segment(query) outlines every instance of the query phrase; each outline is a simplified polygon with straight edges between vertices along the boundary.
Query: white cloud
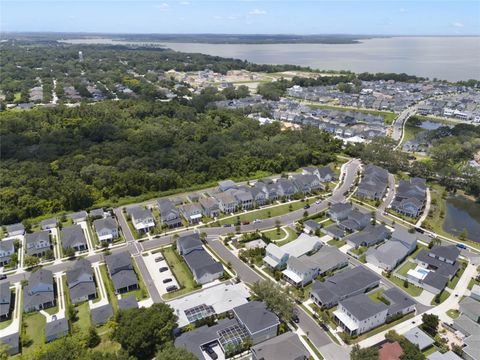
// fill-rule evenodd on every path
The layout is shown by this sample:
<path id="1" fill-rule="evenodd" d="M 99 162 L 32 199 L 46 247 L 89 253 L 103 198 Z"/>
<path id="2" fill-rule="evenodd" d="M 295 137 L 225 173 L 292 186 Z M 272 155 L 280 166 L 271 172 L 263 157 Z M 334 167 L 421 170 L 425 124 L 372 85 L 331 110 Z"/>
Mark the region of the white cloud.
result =
<path id="1" fill-rule="evenodd" d="M 255 9 L 251 11 L 250 10 L 249 15 L 255 16 L 266 15 L 267 13 L 267 11 L 259 9 Z"/>
<path id="2" fill-rule="evenodd" d="M 161 11 L 167 11 L 169 8 L 169 4 L 167 3 L 163 3 L 153 6 Z"/>
<path id="3" fill-rule="evenodd" d="M 464 24 L 460 22 L 453 22 L 451 25 L 454 27 L 459 28 L 463 28 L 464 26 Z"/>
<path id="4" fill-rule="evenodd" d="M 399 9 L 399 12 L 403 13 L 407 11 L 406 9 L 402 7 L 402 8 Z"/>

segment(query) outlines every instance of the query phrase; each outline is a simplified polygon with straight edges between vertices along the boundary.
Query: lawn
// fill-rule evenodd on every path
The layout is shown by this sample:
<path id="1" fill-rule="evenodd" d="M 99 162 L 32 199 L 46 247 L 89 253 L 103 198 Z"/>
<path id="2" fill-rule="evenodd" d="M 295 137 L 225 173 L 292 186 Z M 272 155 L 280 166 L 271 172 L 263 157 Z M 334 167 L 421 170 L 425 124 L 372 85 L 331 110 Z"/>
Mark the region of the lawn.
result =
<path id="1" fill-rule="evenodd" d="M 446 312 L 446 313 L 450 318 L 454 319 L 458 318 L 460 314 L 459 310 L 453 309 L 451 309 Z"/>
<path id="2" fill-rule="evenodd" d="M 454 289 L 456 286 L 459 280 L 463 274 L 465 270 L 465 268 L 461 265 L 465 264 L 466 265 L 463 261 L 459 260 L 460 266 L 459 270 L 458 271 L 454 277 L 448 282 L 447 287 L 451 289 Z"/>
<path id="3" fill-rule="evenodd" d="M 49 315 L 53 315 L 57 313 L 58 313 L 59 309 L 58 302 L 58 296 L 56 300 L 56 305 L 54 307 L 48 308 L 43 311 L 47 312 Z"/>
<path id="4" fill-rule="evenodd" d="M 298 238 L 298 234 L 292 229 L 288 227 L 285 228 L 288 233 L 288 237 L 284 240 L 277 242 L 276 245 L 281 246 L 282 246 Z"/>
<path id="5" fill-rule="evenodd" d="M 418 296 L 422 293 L 423 289 L 414 285 L 410 283 L 409 282 L 408 287 L 404 287 L 404 280 L 394 276 L 392 276 L 388 279 L 396 285 L 404 290 L 409 294 L 414 297 Z"/>
<path id="6" fill-rule="evenodd" d="M 405 126 L 405 132 L 402 144 L 406 143 L 408 141 L 415 139 L 418 134 L 427 130 L 420 128 L 422 127 L 414 126 L 410 123 L 407 120 L 407 124 Z"/>
<path id="7" fill-rule="evenodd" d="M 121 297 L 124 298 L 134 295 L 138 301 L 145 299 L 148 297 L 148 292 L 141 276 L 136 263 L 133 260 L 134 269 L 138 279 L 139 287 L 138 289 L 124 293 L 121 294 Z"/>
<path id="8" fill-rule="evenodd" d="M 418 265 L 415 263 L 407 260 L 407 262 L 405 263 L 396 271 L 399 275 L 404 276 L 406 277 L 409 270 L 413 269 Z"/>
<path id="9" fill-rule="evenodd" d="M 432 354 L 440 350 L 435 346 L 432 346 L 426 349 L 422 352 L 425 357 L 427 357 Z"/>
<path id="10" fill-rule="evenodd" d="M 89 304 L 88 301 L 76 306 L 78 320 L 74 323 L 74 327 L 81 331 L 88 331 L 91 325 L 90 312 Z"/>
<path id="11" fill-rule="evenodd" d="M 270 230 L 263 232 L 263 234 L 273 241 L 282 239 L 283 238 L 287 235 L 288 235 L 286 231 L 282 228 L 281 227 L 277 233 L 277 229 Z"/>
<path id="12" fill-rule="evenodd" d="M 298 201 L 288 203 L 274 206 L 258 210 L 251 211 L 246 213 L 241 213 L 236 216 L 233 216 L 219 221 L 220 224 L 236 224 L 239 218 L 241 222 L 248 221 L 250 222 L 256 219 L 265 219 L 282 215 L 287 214 L 290 210 L 290 205 L 292 210 L 292 211 L 297 210 L 305 206 L 306 202 Z"/>
<path id="13" fill-rule="evenodd" d="M 100 268 L 101 275 L 106 289 L 108 299 L 110 304 L 112 305 L 114 312 L 116 312 L 118 308 L 118 303 L 113 286 L 113 285 L 109 278 L 107 270 L 106 265 L 101 265 Z"/>
<path id="14" fill-rule="evenodd" d="M 192 275 L 186 264 L 172 247 L 166 247 L 163 251 L 163 255 L 170 268 L 174 275 L 180 287 L 180 290 L 174 292 L 168 293 L 163 296 L 166 300 L 189 292 L 193 290 L 197 287 Z"/>
<path id="15" fill-rule="evenodd" d="M 384 302 L 382 301 L 382 297 L 384 290 L 385 289 L 380 289 L 376 291 L 369 294 L 368 295 L 369 298 L 373 301 L 377 303 Z"/>
<path id="16" fill-rule="evenodd" d="M 130 231 L 134 239 L 139 239 L 140 237 L 139 233 L 137 231 L 134 227 L 130 219 L 127 219 L 126 221 L 128 225 Z M 125 214 L 124 215 L 125 217 Z"/>
<path id="17" fill-rule="evenodd" d="M 435 298 L 431 300 L 431 305 L 436 306 L 444 302 L 450 295 L 450 293 L 448 291 L 444 290 L 440 295 L 440 299 L 439 303 L 437 303 L 435 302 Z"/>
<path id="18" fill-rule="evenodd" d="M 346 241 L 342 240 L 339 240 L 333 239 L 327 242 L 327 244 L 331 246 L 333 246 L 339 248 L 346 244 Z"/>
<path id="19" fill-rule="evenodd" d="M 42 314 L 38 312 L 23 315 L 23 322 L 22 337 L 30 339 L 31 343 L 28 347 L 23 347 L 22 354 L 27 354 L 33 352 L 37 348 L 45 343 L 45 330 L 46 318 Z"/>
<path id="20" fill-rule="evenodd" d="M 389 125 L 393 123 L 393 122 L 397 116 L 396 114 L 392 112 L 363 109 L 350 108 L 337 106 L 325 105 L 308 105 L 310 106 L 325 109 L 330 109 L 348 111 L 364 113 L 375 115 L 380 115 L 384 116 L 385 124 Z"/>
<path id="21" fill-rule="evenodd" d="M 5 328 L 11 324 L 12 320 L 12 318 L 5 320 L 0 322 L 0 330 L 4 329 Z"/>

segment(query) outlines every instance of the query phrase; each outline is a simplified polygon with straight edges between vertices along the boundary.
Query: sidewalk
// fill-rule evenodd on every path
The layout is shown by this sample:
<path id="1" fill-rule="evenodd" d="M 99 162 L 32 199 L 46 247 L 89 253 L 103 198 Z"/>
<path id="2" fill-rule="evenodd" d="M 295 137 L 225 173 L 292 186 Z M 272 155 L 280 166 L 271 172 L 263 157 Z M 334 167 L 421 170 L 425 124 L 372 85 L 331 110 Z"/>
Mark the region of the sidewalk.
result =
<path id="1" fill-rule="evenodd" d="M 426 205 L 422 215 L 419 219 L 415 225 L 415 226 L 420 227 L 427 217 L 428 216 L 431 204 L 431 197 L 430 190 L 431 189 L 427 188 L 426 195 Z"/>
<path id="2" fill-rule="evenodd" d="M 92 309 L 105 305 L 109 303 L 107 294 L 99 266 L 101 265 L 98 262 L 91 265 L 97 282 L 99 293 L 96 295 L 100 297 L 100 301 L 94 303 L 92 300 L 89 300 L 89 308 Z"/>

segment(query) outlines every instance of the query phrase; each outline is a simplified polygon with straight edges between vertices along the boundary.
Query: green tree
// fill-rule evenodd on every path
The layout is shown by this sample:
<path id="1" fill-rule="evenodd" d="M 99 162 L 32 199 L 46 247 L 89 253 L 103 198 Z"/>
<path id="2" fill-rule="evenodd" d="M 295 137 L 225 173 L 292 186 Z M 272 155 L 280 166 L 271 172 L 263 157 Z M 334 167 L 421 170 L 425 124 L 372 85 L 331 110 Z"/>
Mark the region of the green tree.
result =
<path id="1" fill-rule="evenodd" d="M 378 349 L 374 347 L 364 348 L 362 348 L 357 344 L 352 347 L 352 349 L 350 353 L 350 359 L 353 360 L 378 360 L 379 356 L 378 355 Z"/>
<path id="2" fill-rule="evenodd" d="M 271 281 L 267 280 L 265 281 L 261 281 L 255 282 L 252 286 L 252 291 L 260 300 L 264 301 L 266 305 L 269 309 L 275 313 L 282 319 L 287 322 L 291 321 L 294 313 L 295 305 L 294 301 L 290 295 L 280 286 Z"/>
<path id="3" fill-rule="evenodd" d="M 170 343 L 163 348 L 163 349 L 158 352 L 157 351 L 156 359 L 159 360 L 195 360 L 198 358 L 197 357 L 183 348 L 177 348 L 175 347 Z"/>
<path id="4" fill-rule="evenodd" d="M 101 340 L 101 339 L 96 330 L 95 327 L 91 326 L 88 331 L 85 338 L 87 346 L 90 348 L 93 348 L 100 344 Z"/>
<path id="5" fill-rule="evenodd" d="M 422 315 L 422 323 L 421 328 L 433 337 L 437 334 L 438 331 L 439 317 L 433 314 L 428 314 L 426 313 Z"/>
<path id="6" fill-rule="evenodd" d="M 464 241 L 464 240 L 468 239 L 469 234 L 468 233 L 467 229 L 464 228 L 459 234 L 459 239 Z"/>
<path id="7" fill-rule="evenodd" d="M 34 267 L 38 265 L 40 263 L 40 259 L 38 257 L 34 256 L 26 255 L 24 261 L 24 266 L 28 268 Z"/>
<path id="8" fill-rule="evenodd" d="M 152 305 L 150 308 L 141 308 L 118 312 L 115 317 L 116 326 L 111 337 L 121 344 L 122 348 L 126 350 L 129 354 L 141 359 L 145 359 L 153 357 L 158 346 L 161 346 L 171 340 L 173 336 L 173 331 L 176 326 L 177 319 L 171 307 L 162 303 Z"/>

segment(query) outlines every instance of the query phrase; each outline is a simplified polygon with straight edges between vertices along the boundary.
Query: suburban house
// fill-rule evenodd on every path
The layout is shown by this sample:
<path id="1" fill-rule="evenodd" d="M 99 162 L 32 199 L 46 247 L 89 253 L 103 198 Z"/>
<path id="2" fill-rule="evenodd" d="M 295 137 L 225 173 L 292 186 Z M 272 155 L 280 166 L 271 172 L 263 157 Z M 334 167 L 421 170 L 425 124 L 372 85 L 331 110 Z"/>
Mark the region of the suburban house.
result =
<path id="1" fill-rule="evenodd" d="M 109 319 L 113 317 L 113 309 L 111 304 L 107 302 L 107 304 L 97 307 L 93 308 L 90 310 L 91 316 L 92 321 L 95 326 L 99 326 L 105 324 Z"/>
<path id="2" fill-rule="evenodd" d="M 317 305 L 323 308 L 329 308 L 337 305 L 339 301 L 360 294 L 364 293 L 378 286 L 380 282 L 380 277 L 371 271 L 362 266 L 358 266 L 338 273 L 326 279 L 324 282 L 314 281 L 311 288 L 310 297 Z"/>
<path id="3" fill-rule="evenodd" d="M 132 295 L 127 297 L 119 299 L 118 300 L 118 308 L 121 310 L 126 310 L 134 308 L 139 308 L 138 303 L 135 295 Z"/>
<path id="4" fill-rule="evenodd" d="M 457 261 L 460 251 L 455 245 L 446 246 L 434 245 L 431 249 L 421 250 L 415 259 L 415 262 L 419 265 L 414 269 L 410 269 L 407 273 L 407 277 L 409 281 L 419 286 L 432 293 L 436 294 L 440 293 L 459 270 L 459 264 Z"/>
<path id="5" fill-rule="evenodd" d="M 252 208 L 254 204 L 254 200 L 253 196 L 251 192 L 248 188 L 242 187 L 243 188 L 227 190 L 227 192 L 230 192 L 233 196 L 237 202 L 237 206 L 242 210 L 247 210 Z"/>
<path id="6" fill-rule="evenodd" d="M 353 209 L 351 204 L 347 203 L 334 203 L 336 204 L 332 204 L 327 212 L 327 215 L 334 221 L 338 222 L 347 219 L 348 216 Z"/>
<path id="7" fill-rule="evenodd" d="M 287 263 L 289 256 L 299 257 L 308 253 L 318 250 L 322 245 L 320 238 L 302 233 L 297 239 L 288 243 L 281 247 L 271 243 L 266 247 L 266 254 L 262 261 L 269 267 L 279 269 L 283 268 Z"/>
<path id="8" fill-rule="evenodd" d="M 203 210 L 204 215 L 208 217 L 214 218 L 219 216 L 220 214 L 220 210 L 218 202 L 212 197 L 209 197 L 205 198 L 203 197 L 199 199 L 199 203 L 201 206 Z"/>
<path id="9" fill-rule="evenodd" d="M 236 189 L 237 187 L 237 185 L 231 180 L 223 180 L 225 181 L 221 181 L 218 183 L 219 185 L 218 187 L 219 191 L 223 192 L 232 189 Z"/>
<path id="10" fill-rule="evenodd" d="M 41 225 L 42 230 L 49 230 L 53 229 L 57 227 L 58 222 L 56 218 L 49 218 L 51 219 L 46 219 L 39 222 L 40 227 Z"/>
<path id="11" fill-rule="evenodd" d="M 263 191 L 255 187 L 251 187 L 249 190 L 252 195 L 254 203 L 256 206 L 260 206 L 264 205 L 267 201 L 267 194 Z"/>
<path id="12" fill-rule="evenodd" d="M 416 218 L 421 214 L 425 206 L 426 200 L 426 180 L 419 178 L 413 178 L 409 181 L 401 180 L 397 189 L 394 199 L 391 204 L 392 209 L 402 214 Z"/>
<path id="13" fill-rule="evenodd" d="M 415 300 L 396 287 L 394 287 L 385 290 L 381 295 L 381 296 L 388 301 L 388 316 L 405 315 L 412 312 L 416 311 L 416 304 Z"/>
<path id="14" fill-rule="evenodd" d="M 330 182 L 336 180 L 337 176 L 328 165 L 324 167 L 320 168 L 304 168 L 302 172 L 303 174 L 307 174 L 316 176 L 321 182 Z"/>
<path id="15" fill-rule="evenodd" d="M 87 212 L 82 210 L 78 212 L 70 214 L 66 217 L 70 218 L 76 224 L 78 224 L 80 222 L 86 221 L 88 216 Z"/>
<path id="16" fill-rule="evenodd" d="M 18 223 L 14 224 L 8 225 L 4 228 L 6 228 L 6 232 L 9 238 L 10 237 L 23 236 L 25 233 L 25 228 L 23 224 L 21 223 Z"/>
<path id="17" fill-rule="evenodd" d="M 238 345 L 247 339 L 251 339 L 253 346 L 276 336 L 279 323 L 278 317 L 267 309 L 265 304 L 261 302 L 255 301 L 235 307 L 232 311 L 235 317 L 232 319 L 222 319 L 212 326 L 205 325 L 190 331 L 182 333 L 175 341 L 175 347 L 180 348 L 184 348 L 195 355 L 198 359 L 211 360 L 211 357 L 206 353 L 205 349 L 210 349 L 223 358 L 225 358 L 232 346 Z"/>
<path id="18" fill-rule="evenodd" d="M 463 340 L 464 347 L 463 348 L 463 358 L 469 360 L 477 360 L 480 353 L 480 302 L 475 294 L 473 297 L 471 293 L 471 295 L 461 300 L 459 304 L 459 310 L 461 314 L 459 318 L 455 319 L 452 326 L 466 337 Z"/>
<path id="19" fill-rule="evenodd" d="M 127 251 L 123 251 L 118 253 L 105 256 L 105 260 L 109 274 L 114 286 L 115 293 L 119 294 L 138 289 L 139 286 L 137 276 L 135 272 L 133 263 L 129 253 Z"/>
<path id="20" fill-rule="evenodd" d="M 68 288 L 69 288 L 70 298 L 72 303 L 76 304 L 80 303 L 84 301 L 95 299 L 97 294 L 96 287 L 91 264 L 87 259 L 81 259 L 76 261 L 72 268 L 66 272 Z"/>
<path id="21" fill-rule="evenodd" d="M 369 224 L 362 230 L 356 233 L 348 235 L 344 240 L 353 248 L 366 247 L 370 247 L 375 245 L 387 239 L 390 235 L 390 231 L 383 225 L 373 225 Z"/>
<path id="22" fill-rule="evenodd" d="M 375 302 L 366 295 L 364 294 L 359 294 L 339 301 L 337 309 L 333 313 L 335 321 L 350 335 L 359 335 L 383 324 L 384 324 L 387 318 L 388 306 L 382 302 Z"/>
<path id="23" fill-rule="evenodd" d="M 215 261 L 205 250 L 198 234 L 193 234 L 177 238 L 177 251 L 184 259 L 187 265 L 192 273 L 195 280 L 198 284 L 204 284 L 217 279 L 223 275 L 224 271 L 223 265 L 219 262 Z"/>
<path id="24" fill-rule="evenodd" d="M 374 265 L 387 271 L 391 271 L 416 249 L 417 241 L 416 235 L 408 232 L 404 227 L 397 226 L 392 234 L 391 239 L 387 241 L 383 244 L 376 248 L 369 248 L 365 254 L 366 256 L 366 261 Z"/>
<path id="25" fill-rule="evenodd" d="M 228 214 L 233 213 L 235 212 L 238 205 L 237 201 L 231 193 L 227 192 L 223 192 L 221 193 L 217 193 L 213 195 L 214 197 L 217 201 L 219 205 L 220 210 L 224 213 Z"/>
<path id="26" fill-rule="evenodd" d="M 71 248 L 77 251 L 82 251 L 88 249 L 87 242 L 84 231 L 81 225 L 76 224 L 68 227 L 63 228 L 61 232 L 61 237 L 62 245 L 64 249 Z"/>
<path id="27" fill-rule="evenodd" d="M 46 342 L 50 342 L 54 340 L 67 335 L 69 331 L 69 327 L 67 319 L 64 317 L 65 318 L 56 319 L 46 323 L 45 328 L 45 330 Z"/>
<path id="28" fill-rule="evenodd" d="M 348 265 L 348 257 L 335 247 L 332 247 L 325 245 L 313 255 L 303 255 L 299 257 L 290 256 L 287 262 L 287 267 L 283 272 L 284 278 L 290 283 L 295 286 L 304 286 L 314 280 L 317 276 L 326 274 L 328 272 L 344 267 Z"/>
<path id="29" fill-rule="evenodd" d="M 278 189 L 276 185 L 276 184 L 271 181 L 267 181 L 261 180 L 256 182 L 253 186 L 253 188 L 264 193 L 265 195 L 265 200 L 272 201 L 276 200 L 278 197 Z"/>
<path id="30" fill-rule="evenodd" d="M 15 253 L 14 241 L 13 239 L 10 239 L 6 240 L 1 240 L 0 243 L 0 266 L 4 266 L 10 263 L 12 255 Z"/>
<path id="31" fill-rule="evenodd" d="M 10 314 L 11 304 L 12 293 L 10 290 L 10 282 L 6 281 L 1 283 L 0 284 L 0 320 L 4 320 L 9 318 Z"/>
<path id="32" fill-rule="evenodd" d="M 304 230 L 307 234 L 313 234 L 319 229 L 323 226 L 322 225 L 314 220 L 307 220 L 303 222 Z"/>
<path id="33" fill-rule="evenodd" d="M 292 180 L 284 178 L 279 178 L 275 183 L 277 187 L 278 191 L 278 195 L 287 199 L 289 199 L 298 191 L 299 191 Z"/>
<path id="34" fill-rule="evenodd" d="M 98 209 L 93 209 L 89 211 L 89 215 L 90 219 L 100 219 L 105 217 L 109 214 L 106 214 L 103 208 L 96 208 Z"/>
<path id="35" fill-rule="evenodd" d="M 356 192 L 356 196 L 366 199 L 375 200 L 381 200 L 384 196 L 386 192 L 388 185 L 388 179 L 389 175 L 388 171 L 382 168 L 372 164 L 366 166 L 363 177 L 360 183 Z"/>
<path id="36" fill-rule="evenodd" d="M 427 360 L 460 360 L 464 359 L 471 360 L 478 360 L 478 356 L 473 357 L 469 357 L 465 352 L 466 348 L 463 348 L 464 352 L 462 357 L 459 356 L 452 351 L 451 350 L 444 353 L 437 351 L 427 356 Z M 477 352 L 474 354 L 478 354 L 479 347 L 480 346 L 476 345 Z M 476 339 L 477 344 L 478 343 L 479 339 Z M 467 343 L 465 339 L 464 344 Z"/>
<path id="37" fill-rule="evenodd" d="M 47 230 L 44 231 L 36 232 L 25 235 L 26 250 L 26 254 L 30 256 L 44 257 L 47 251 L 51 249 L 50 232 Z"/>
<path id="38" fill-rule="evenodd" d="M 286 332 L 276 337 L 272 338 L 254 346 L 251 348 L 252 360 L 306 360 L 310 358 L 310 355 L 300 340 L 297 334 L 290 332 Z"/>
<path id="39" fill-rule="evenodd" d="M 100 242 L 111 242 L 119 237 L 118 224 L 114 218 L 110 217 L 102 218 L 93 221 L 93 225 L 95 229 L 97 235 Z"/>
<path id="40" fill-rule="evenodd" d="M 199 223 L 202 217 L 202 208 L 199 204 L 195 203 L 188 203 L 190 204 L 185 204 L 180 206 L 179 208 L 182 215 L 188 222 L 190 224 L 195 224 Z"/>
<path id="41" fill-rule="evenodd" d="M 37 311 L 52 307 L 55 305 L 54 292 L 54 284 L 52 272 L 48 270 L 41 269 L 32 273 L 28 281 L 28 285 L 25 286 L 24 291 L 24 311 L 27 312 L 38 310 Z"/>
<path id="42" fill-rule="evenodd" d="M 131 221 L 135 229 L 140 233 L 146 233 L 150 231 L 155 227 L 155 223 L 154 218 L 152 212 L 148 209 L 138 206 L 127 209 L 128 214 L 130 215 Z"/>
<path id="43" fill-rule="evenodd" d="M 378 359 L 381 360 L 400 360 L 402 355 L 404 354 L 404 352 L 398 341 L 394 341 L 396 342 L 386 342 L 381 345 L 378 351 Z"/>
<path id="44" fill-rule="evenodd" d="M 349 212 L 346 219 L 342 220 L 338 225 L 347 231 L 351 232 L 361 230 L 367 226 L 370 222 L 371 216 L 370 212 L 365 213 L 358 210 L 358 209 L 354 209 Z"/>
<path id="45" fill-rule="evenodd" d="M 178 227 L 182 225 L 182 223 L 179 210 L 175 206 L 175 205 L 171 200 L 167 199 L 159 199 L 157 203 L 160 215 L 160 220 L 162 224 L 170 228 Z"/>
<path id="46" fill-rule="evenodd" d="M 323 186 L 320 182 L 320 180 L 315 175 L 305 174 L 296 174 L 298 175 L 293 175 L 291 178 L 297 190 L 305 195 L 310 193 L 313 191 L 320 190 L 324 187 Z"/>
<path id="47" fill-rule="evenodd" d="M 405 338 L 413 344 L 418 346 L 421 351 L 425 350 L 433 345 L 435 341 L 427 334 L 423 331 L 417 327 L 416 327 L 412 329 L 403 334 Z"/>
<path id="48" fill-rule="evenodd" d="M 328 226 L 324 228 L 323 227 L 323 232 L 327 235 L 331 236 L 334 239 L 338 239 L 336 240 L 343 238 L 345 235 L 345 230 L 337 225 L 338 224 L 332 224 Z"/>

